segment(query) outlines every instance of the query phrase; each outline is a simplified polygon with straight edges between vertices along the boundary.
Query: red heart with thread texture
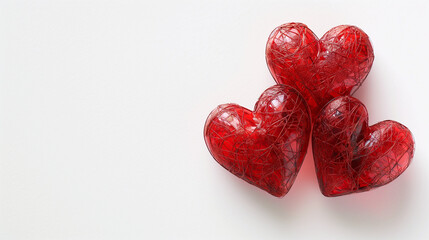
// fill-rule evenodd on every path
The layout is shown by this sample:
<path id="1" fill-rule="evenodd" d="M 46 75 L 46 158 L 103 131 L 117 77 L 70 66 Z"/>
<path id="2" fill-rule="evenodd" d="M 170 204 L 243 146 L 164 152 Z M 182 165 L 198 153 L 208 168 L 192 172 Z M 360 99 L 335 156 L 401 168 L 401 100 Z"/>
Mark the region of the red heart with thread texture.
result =
<path id="1" fill-rule="evenodd" d="M 358 100 L 349 96 L 337 98 L 328 103 L 321 111 L 313 126 L 312 142 L 315 165 L 320 188 L 323 194 L 330 197 L 365 191 L 384 185 L 394 180 L 406 170 L 410 163 L 414 152 L 414 142 L 411 132 L 404 126 L 394 121 L 383 121 L 368 127 L 368 115 L 365 106 Z"/>
<path id="2" fill-rule="evenodd" d="M 224 104 L 219 106 L 209 114 L 205 124 L 204 135 L 206 144 L 210 152 L 217 162 L 230 172 L 249 183 L 258 187 L 277 197 L 284 196 L 290 189 L 301 166 L 306 153 L 311 129 L 311 119 L 305 99 L 294 89 L 285 85 L 276 85 L 267 89 L 260 97 L 253 111 L 247 109 L 235 104 Z"/>
<path id="3" fill-rule="evenodd" d="M 306 100 L 314 117 L 327 102 L 336 97 L 349 95 L 361 85 L 370 71 L 374 58 L 373 50 L 368 36 L 360 29 L 354 26 L 343 25 L 335 27 L 330 30 L 319 40 L 315 34 L 305 25 L 301 23 L 288 23 L 278 27 L 270 34 L 266 47 L 266 59 L 270 72 L 277 83 L 289 85 L 300 91 Z"/>

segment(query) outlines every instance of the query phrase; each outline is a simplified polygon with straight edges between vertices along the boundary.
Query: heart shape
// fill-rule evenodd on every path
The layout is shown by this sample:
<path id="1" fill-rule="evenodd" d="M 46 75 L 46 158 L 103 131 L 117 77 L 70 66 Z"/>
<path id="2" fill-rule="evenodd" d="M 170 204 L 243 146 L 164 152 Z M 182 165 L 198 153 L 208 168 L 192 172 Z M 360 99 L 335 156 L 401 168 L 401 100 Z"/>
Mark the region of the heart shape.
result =
<path id="1" fill-rule="evenodd" d="M 277 197 L 284 196 L 290 189 L 301 166 L 307 150 L 311 128 L 311 119 L 308 107 L 305 100 L 297 90 L 285 85 L 276 85 L 267 89 L 260 97 L 256 104 L 253 112 L 236 104 L 226 104 L 220 105 L 210 113 L 205 124 L 204 135 L 206 144 L 210 152 L 217 162 L 230 172 L 249 183 L 258 187 Z"/>
<path id="2" fill-rule="evenodd" d="M 266 59 L 270 72 L 277 83 L 289 85 L 298 90 L 306 99 L 314 117 L 326 103 L 335 97 L 349 95 L 361 85 L 370 71 L 374 58 L 373 50 L 368 36 L 360 29 L 354 26 L 342 25 L 335 27 L 330 30 L 319 40 L 315 34 L 304 24 L 300 23 L 288 23 L 278 27 L 270 34 L 266 47 Z"/>
<path id="3" fill-rule="evenodd" d="M 384 185 L 392 181 L 402 174 L 410 164 L 414 151 L 414 142 L 411 132 L 404 126 L 394 121 L 383 121 L 368 127 L 368 114 L 364 105 L 358 100 L 349 96 L 336 98 L 327 104 L 321 111 L 313 126 L 312 145 L 316 171 L 321 191 L 324 195 L 330 197 L 365 191 Z"/>

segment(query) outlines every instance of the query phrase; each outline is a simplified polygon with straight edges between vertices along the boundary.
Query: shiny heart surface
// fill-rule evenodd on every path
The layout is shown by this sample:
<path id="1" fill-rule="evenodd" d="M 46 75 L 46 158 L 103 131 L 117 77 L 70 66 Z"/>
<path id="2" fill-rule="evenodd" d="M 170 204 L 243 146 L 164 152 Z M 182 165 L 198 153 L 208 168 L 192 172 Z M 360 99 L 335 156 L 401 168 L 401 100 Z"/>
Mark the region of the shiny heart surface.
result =
<path id="1" fill-rule="evenodd" d="M 358 100 L 349 96 L 335 98 L 323 108 L 314 123 L 312 138 L 313 153 L 317 175 L 321 192 L 326 196 L 330 197 L 371 190 L 391 182 L 404 172 L 409 165 L 414 153 L 414 142 L 411 132 L 404 126 L 394 121 L 383 121 L 368 127 L 368 115 L 365 106 Z"/>
<path id="2" fill-rule="evenodd" d="M 288 23 L 278 27 L 270 34 L 266 47 L 266 58 L 267 64 L 272 75 L 277 83 L 289 85 L 298 90 L 306 99 L 314 117 L 327 102 L 336 97 L 349 95 L 361 85 L 367 76 L 371 68 L 374 58 L 373 50 L 368 36 L 360 29 L 354 26 L 342 25 L 335 27 L 330 30 L 319 40 L 315 34 L 305 25 L 301 23 Z"/>
<path id="3" fill-rule="evenodd" d="M 253 111 L 247 109 L 235 104 L 226 104 L 220 105 L 210 113 L 205 123 L 204 136 L 206 144 L 210 152 L 217 162 L 230 172 L 249 183 L 258 187 L 277 197 L 284 196 L 290 189 L 301 166 L 307 150 L 311 128 L 311 120 L 308 107 L 303 97 L 294 89 L 285 85 L 276 85 L 267 89 L 260 97 Z"/>

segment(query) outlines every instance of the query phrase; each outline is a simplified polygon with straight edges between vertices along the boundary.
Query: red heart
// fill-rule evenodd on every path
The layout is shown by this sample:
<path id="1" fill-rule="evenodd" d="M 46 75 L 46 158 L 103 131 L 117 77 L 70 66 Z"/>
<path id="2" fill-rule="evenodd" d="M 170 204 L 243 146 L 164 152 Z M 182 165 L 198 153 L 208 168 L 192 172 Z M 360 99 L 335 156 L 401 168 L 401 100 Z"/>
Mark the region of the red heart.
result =
<path id="1" fill-rule="evenodd" d="M 311 128 L 311 120 L 307 104 L 302 96 L 294 89 L 285 85 L 276 85 L 267 89 L 260 97 L 253 112 L 236 104 L 224 104 L 219 106 L 211 112 L 205 123 L 204 135 L 206 144 L 210 152 L 217 162 L 233 174 L 277 197 L 284 196 L 290 189 L 302 164 L 307 149 Z"/>
<path id="2" fill-rule="evenodd" d="M 305 97 L 314 117 L 328 101 L 336 97 L 349 95 L 361 85 L 368 74 L 371 68 L 374 58 L 373 50 L 368 36 L 360 29 L 354 26 L 343 25 L 335 27 L 330 30 L 319 40 L 315 34 L 305 25 L 300 23 L 289 23 L 277 27 L 271 34 L 268 40 L 266 48 L 266 60 L 270 71 L 277 83 L 286 84 L 291 86 L 298 90 Z"/>
<path id="3" fill-rule="evenodd" d="M 394 121 L 383 121 L 368 127 L 368 115 L 365 106 L 358 100 L 352 97 L 346 96 L 337 98 L 328 103 L 321 111 L 313 126 L 312 142 L 315 165 L 320 188 L 323 194 L 330 197 L 365 191 L 387 184 L 402 174 L 409 165 L 414 153 L 414 142 L 411 132 L 404 126 Z"/>

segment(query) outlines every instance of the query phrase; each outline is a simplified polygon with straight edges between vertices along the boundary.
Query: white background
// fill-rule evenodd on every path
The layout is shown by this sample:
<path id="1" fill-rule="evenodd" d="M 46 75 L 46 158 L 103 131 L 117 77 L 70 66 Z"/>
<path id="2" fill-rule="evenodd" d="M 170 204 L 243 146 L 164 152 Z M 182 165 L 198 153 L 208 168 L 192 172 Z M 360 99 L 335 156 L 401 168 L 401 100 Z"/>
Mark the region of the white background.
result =
<path id="1" fill-rule="evenodd" d="M 12 1 L 0 0 L 0 239 L 253 239 L 411 239 L 429 239 L 429 118 L 428 39 L 429 1 L 281 1 L 127 1 L 123 0 L 111 1 Z M 400 121 L 413 132 L 416 143 L 415 157 L 409 169 L 391 184 L 370 192 L 335 198 L 326 198 L 319 192 L 310 150 L 292 190 L 283 199 L 277 199 L 231 175 L 212 159 L 203 141 L 203 127 L 206 116 L 218 104 L 233 102 L 252 108 L 260 94 L 274 83 L 265 64 L 264 52 L 267 36 L 277 25 L 296 20 L 307 24 L 319 36 L 336 25 L 352 24 L 360 27 L 371 37 L 376 56 L 372 71 L 361 89 L 355 95 L 365 103 L 369 111 L 371 124 L 387 119 Z"/>

